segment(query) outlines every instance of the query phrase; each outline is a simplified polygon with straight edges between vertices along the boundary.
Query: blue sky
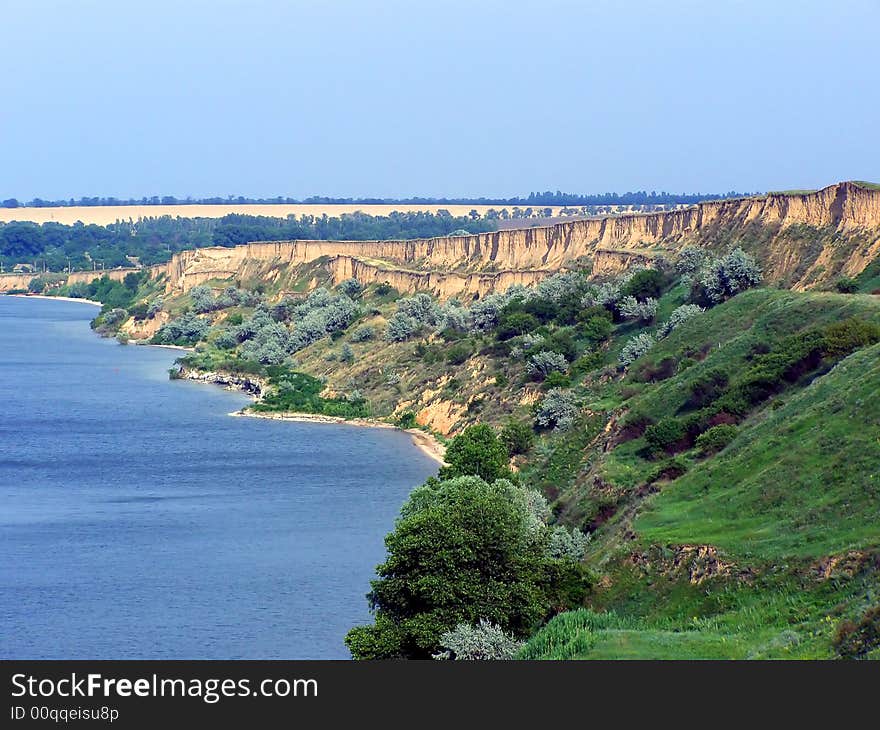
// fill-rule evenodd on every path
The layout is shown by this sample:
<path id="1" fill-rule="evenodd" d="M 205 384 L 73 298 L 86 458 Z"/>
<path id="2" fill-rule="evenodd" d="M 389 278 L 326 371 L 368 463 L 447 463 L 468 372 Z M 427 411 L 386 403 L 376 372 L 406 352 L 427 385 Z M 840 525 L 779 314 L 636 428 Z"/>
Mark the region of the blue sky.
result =
<path id="1" fill-rule="evenodd" d="M 173 195 L 506 196 L 546 189 L 591 192 L 649 189 L 673 191 L 743 191 L 822 186 L 843 179 L 880 179 L 880 72 L 876 44 L 880 7 L 878 0 L 632 1 L 451 2 L 207 1 L 32 0 L 5 4 L 0 36 L 0 198 Z"/>

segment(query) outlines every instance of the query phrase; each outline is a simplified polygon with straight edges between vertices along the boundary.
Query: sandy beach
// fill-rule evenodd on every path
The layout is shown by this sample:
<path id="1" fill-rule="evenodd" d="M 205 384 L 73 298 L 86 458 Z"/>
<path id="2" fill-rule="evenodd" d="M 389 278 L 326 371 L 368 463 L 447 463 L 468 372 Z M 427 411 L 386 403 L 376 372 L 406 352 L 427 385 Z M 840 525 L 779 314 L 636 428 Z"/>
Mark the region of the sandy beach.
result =
<path id="1" fill-rule="evenodd" d="M 297 422 L 338 424 L 359 427 L 397 429 L 397 427 L 381 421 L 360 418 L 352 419 L 315 414 L 279 412 L 236 411 L 228 414 L 237 417 L 248 417 Z M 429 433 L 415 428 L 403 430 L 412 438 L 414 445 L 432 459 L 442 465 L 444 464 L 445 446 L 435 437 Z"/>
<path id="2" fill-rule="evenodd" d="M 12 296 L 26 298 L 49 299 L 49 300 L 73 302 L 84 303 L 100 307 L 104 307 L 101 302 L 80 298 L 61 296 L 57 296 L 33 294 L 12 294 L 6 296 Z"/>

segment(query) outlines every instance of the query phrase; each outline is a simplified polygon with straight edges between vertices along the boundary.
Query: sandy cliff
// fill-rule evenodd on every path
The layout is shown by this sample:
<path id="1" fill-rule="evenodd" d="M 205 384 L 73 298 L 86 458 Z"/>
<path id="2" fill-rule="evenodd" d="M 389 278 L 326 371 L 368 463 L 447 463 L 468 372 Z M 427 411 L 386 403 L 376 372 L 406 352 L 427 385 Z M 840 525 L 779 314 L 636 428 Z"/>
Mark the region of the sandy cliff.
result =
<path id="1" fill-rule="evenodd" d="M 800 290 L 820 285 L 842 275 L 855 276 L 880 254 L 880 190 L 847 181 L 811 193 L 770 195 L 707 202 L 679 210 L 568 221 L 545 227 L 504 230 L 482 234 L 399 241 L 297 241 L 257 242 L 230 248 L 204 248 L 176 253 L 167 264 L 151 268 L 152 275 L 166 274 L 168 293 L 181 292 L 211 280 L 264 281 L 284 283 L 293 279 L 295 268 L 321 261 L 336 282 L 352 276 L 366 283 L 387 281 L 401 291 L 429 290 L 440 297 L 479 295 L 517 283 L 532 284 L 560 268 L 589 264 L 596 275 L 607 275 L 668 255 L 689 244 L 723 251 L 733 245 L 741 245 L 760 259 L 768 280 Z M 30 277 L 0 276 L 0 291 L 26 287 Z M 90 281 L 95 274 L 77 271 L 69 281 Z M 127 270 L 105 272 L 113 278 L 123 278 Z"/>
<path id="2" fill-rule="evenodd" d="M 402 291 L 429 290 L 442 297 L 483 293 L 515 283 L 532 283 L 563 267 L 590 260 L 594 274 L 610 274 L 663 255 L 671 255 L 687 244 L 723 249 L 734 243 L 750 248 L 766 266 L 770 280 L 784 281 L 795 288 L 809 288 L 838 275 L 857 275 L 880 251 L 880 190 L 844 182 L 813 193 L 772 195 L 707 202 L 681 210 L 569 221 L 546 227 L 504 230 L 484 234 L 399 241 L 307 241 L 258 242 L 232 248 L 205 248 L 176 254 L 166 267 L 169 291 L 183 291 L 212 279 L 276 279 L 284 269 L 325 259 L 335 281 L 354 276 L 365 282 L 387 281 Z"/>

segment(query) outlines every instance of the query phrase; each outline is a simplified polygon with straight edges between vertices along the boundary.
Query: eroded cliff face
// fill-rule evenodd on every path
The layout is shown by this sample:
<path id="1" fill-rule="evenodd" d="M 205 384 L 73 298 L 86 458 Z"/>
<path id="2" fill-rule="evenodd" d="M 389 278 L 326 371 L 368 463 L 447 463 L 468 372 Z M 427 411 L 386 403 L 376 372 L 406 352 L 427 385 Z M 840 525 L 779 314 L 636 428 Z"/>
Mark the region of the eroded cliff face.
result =
<path id="1" fill-rule="evenodd" d="M 141 269 L 133 268 L 125 268 L 102 271 L 92 271 L 74 272 L 68 275 L 60 284 L 89 283 L 105 275 L 115 281 L 122 281 L 128 273 L 141 271 Z M 18 289 L 27 289 L 31 280 L 40 274 L 0 274 L 0 292 Z M 150 270 L 152 276 L 165 270 L 164 264 L 161 268 L 153 267 Z"/>
<path id="2" fill-rule="evenodd" d="M 594 275 L 612 275 L 638 264 L 649 264 L 659 256 L 672 256 L 684 246 L 693 245 L 724 251 L 732 245 L 742 245 L 762 262 L 767 280 L 797 289 L 816 287 L 842 275 L 855 276 L 880 254 L 880 190 L 846 182 L 805 194 L 774 194 L 758 197 L 712 201 L 673 211 L 575 220 L 541 228 L 513 229 L 481 234 L 398 241 L 300 241 L 257 242 L 231 248 L 204 248 L 176 253 L 167 264 L 151 268 L 151 275 L 165 274 L 167 293 L 182 293 L 197 285 L 214 280 L 276 283 L 282 288 L 292 283 L 305 265 L 323 263 L 335 283 L 353 276 L 366 283 L 387 281 L 402 292 L 429 291 L 442 298 L 477 296 L 518 283 L 529 285 L 562 268 L 590 264 Z M 90 282 L 98 273 L 121 279 L 129 270 L 104 272 L 76 272 L 68 280 Z M 0 276 L 0 291 L 26 287 L 30 277 Z"/>
<path id="3" fill-rule="evenodd" d="M 183 291 L 211 280 L 264 280 L 277 283 L 289 267 L 324 261 L 335 283 L 353 276 L 366 283 L 387 281 L 402 292 L 429 291 L 442 298 L 483 294 L 518 283 L 530 285 L 559 269 L 591 261 L 593 275 L 611 275 L 637 264 L 649 264 L 659 256 L 674 256 L 676 251 L 689 244 L 724 250 L 731 245 L 744 245 L 763 262 L 769 280 L 801 289 L 815 286 L 841 275 L 856 275 L 880 253 L 880 191 L 842 182 L 811 194 L 780 194 L 709 202 L 674 211 L 577 220 L 541 228 L 515 229 L 472 235 L 398 241 L 304 241 L 258 242 L 232 248 L 206 248 L 178 253 L 166 266 L 168 292 Z"/>

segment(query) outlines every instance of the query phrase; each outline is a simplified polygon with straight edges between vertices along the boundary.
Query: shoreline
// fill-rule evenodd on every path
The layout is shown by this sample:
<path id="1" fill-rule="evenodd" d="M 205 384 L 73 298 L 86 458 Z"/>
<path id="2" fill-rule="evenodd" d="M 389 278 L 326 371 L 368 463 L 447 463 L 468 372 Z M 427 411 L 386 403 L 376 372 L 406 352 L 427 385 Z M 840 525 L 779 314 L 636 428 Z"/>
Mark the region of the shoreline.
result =
<path id="1" fill-rule="evenodd" d="M 103 303 L 97 301 L 80 298 L 61 296 L 57 296 L 37 294 L 4 294 L 7 296 L 26 298 L 45 299 L 50 300 L 72 302 L 84 303 L 100 307 L 104 307 Z"/>
<path id="2" fill-rule="evenodd" d="M 289 412 L 259 412 L 240 410 L 227 414 L 234 417 L 263 418 L 273 420 L 308 423 L 319 423 L 341 425 L 364 428 L 379 428 L 397 430 L 408 434 L 411 438 L 414 445 L 424 454 L 441 465 L 445 465 L 445 447 L 436 437 L 429 433 L 416 428 L 410 429 L 401 429 L 391 424 L 381 421 L 365 418 L 345 419 L 341 417 L 316 414 Z"/>

